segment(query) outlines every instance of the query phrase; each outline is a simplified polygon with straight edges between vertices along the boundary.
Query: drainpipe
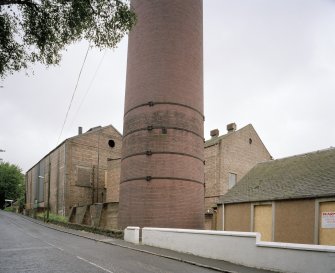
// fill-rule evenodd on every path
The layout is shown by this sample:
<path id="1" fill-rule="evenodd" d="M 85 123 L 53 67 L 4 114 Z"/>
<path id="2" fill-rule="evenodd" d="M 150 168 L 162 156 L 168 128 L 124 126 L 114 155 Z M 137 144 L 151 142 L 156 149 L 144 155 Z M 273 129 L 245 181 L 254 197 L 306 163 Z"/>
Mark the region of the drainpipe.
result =
<path id="1" fill-rule="evenodd" d="M 50 155 L 49 158 L 49 168 L 48 183 L 48 190 L 47 205 L 47 222 L 49 222 L 49 218 L 50 204 L 50 189 L 51 173 L 51 166 Z"/>

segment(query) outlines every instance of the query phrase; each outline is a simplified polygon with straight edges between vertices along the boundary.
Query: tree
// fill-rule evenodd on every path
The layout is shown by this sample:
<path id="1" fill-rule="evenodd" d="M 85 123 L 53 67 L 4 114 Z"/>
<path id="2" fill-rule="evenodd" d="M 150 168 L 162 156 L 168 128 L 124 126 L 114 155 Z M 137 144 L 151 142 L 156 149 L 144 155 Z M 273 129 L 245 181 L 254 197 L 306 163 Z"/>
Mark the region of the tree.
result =
<path id="1" fill-rule="evenodd" d="M 28 68 L 30 64 L 38 62 L 47 65 L 52 65 L 59 64 L 61 57 L 61 52 L 66 46 L 83 39 L 88 40 L 92 46 L 102 48 L 114 48 L 122 38 L 134 25 L 136 21 L 135 13 L 131 9 L 127 1 L 121 0 L 0 0 L 0 77 L 3 78 L 7 75 L 19 70 Z"/>
<path id="2" fill-rule="evenodd" d="M 24 176 L 21 171 L 21 170 L 18 166 L 8 163 L 0 163 L 0 196 L 5 199 L 19 200 L 21 204 L 23 201 L 24 203 L 24 194 L 25 190 L 24 181 Z M 0 203 L 2 203 L 1 201 L 0 199 Z"/>

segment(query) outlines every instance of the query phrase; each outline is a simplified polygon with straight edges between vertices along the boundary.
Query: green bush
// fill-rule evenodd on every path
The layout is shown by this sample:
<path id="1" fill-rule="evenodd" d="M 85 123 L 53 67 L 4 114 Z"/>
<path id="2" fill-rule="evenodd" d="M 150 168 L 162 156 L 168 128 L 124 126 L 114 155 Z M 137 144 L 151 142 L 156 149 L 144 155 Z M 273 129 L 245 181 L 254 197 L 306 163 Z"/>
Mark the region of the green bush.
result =
<path id="1" fill-rule="evenodd" d="M 121 230 L 105 229 L 106 228 L 94 227 L 85 225 L 77 224 L 69 222 L 67 218 L 63 216 L 55 214 L 50 213 L 49 216 L 49 223 L 55 224 L 67 228 L 89 232 L 90 232 L 107 236 L 120 239 L 123 239 L 123 231 Z M 46 212 L 41 212 L 36 215 L 36 218 L 42 221 L 45 220 L 46 222 Z"/>
<path id="2" fill-rule="evenodd" d="M 49 220 L 50 222 L 54 222 L 67 223 L 68 221 L 67 217 L 51 213 L 49 213 Z M 38 219 L 43 220 L 47 218 L 47 213 L 45 212 L 41 212 L 36 215 Z"/>
<path id="3" fill-rule="evenodd" d="M 25 185 L 24 180 L 24 175 L 22 174 L 22 170 L 18 166 L 11 164 L 7 162 L 0 162 L 0 193 L 1 198 L 5 199 L 16 200 L 21 200 L 24 202 Z"/>
<path id="4" fill-rule="evenodd" d="M 68 221 L 67 217 L 55 214 L 49 214 L 49 220 L 52 221 L 58 222 L 67 223 Z"/>
<path id="5" fill-rule="evenodd" d="M 16 208 L 14 207 L 7 207 L 3 210 L 5 211 L 10 212 L 16 212 Z"/>

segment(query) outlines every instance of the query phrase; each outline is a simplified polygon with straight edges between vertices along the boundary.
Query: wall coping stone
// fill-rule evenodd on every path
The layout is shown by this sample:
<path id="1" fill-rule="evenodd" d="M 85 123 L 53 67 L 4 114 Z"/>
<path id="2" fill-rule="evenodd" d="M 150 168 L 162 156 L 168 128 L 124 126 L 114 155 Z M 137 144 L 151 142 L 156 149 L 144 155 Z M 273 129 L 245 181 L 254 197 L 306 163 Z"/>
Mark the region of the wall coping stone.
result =
<path id="1" fill-rule="evenodd" d="M 248 237 L 255 238 L 257 237 L 257 233 L 255 232 L 242 232 L 226 231 L 222 231 L 204 230 L 186 229 L 182 229 L 162 228 L 151 228 L 144 227 L 143 230 L 159 231 L 164 232 L 186 233 L 196 234 L 215 235 L 231 236 L 242 237 Z"/>
<path id="2" fill-rule="evenodd" d="M 313 251 L 322 252 L 328 252 L 335 253 L 335 246 L 325 245 L 301 244 L 290 243 L 276 242 L 271 242 L 261 241 L 261 234 L 257 232 L 245 232 L 223 231 L 202 230 L 188 229 L 184 229 L 162 228 L 158 228 L 146 227 L 142 229 L 144 230 L 166 232 L 197 234 L 222 236 L 226 236 L 245 237 L 256 238 L 256 246 L 261 247 L 280 248 L 284 249 L 299 250 Z"/>

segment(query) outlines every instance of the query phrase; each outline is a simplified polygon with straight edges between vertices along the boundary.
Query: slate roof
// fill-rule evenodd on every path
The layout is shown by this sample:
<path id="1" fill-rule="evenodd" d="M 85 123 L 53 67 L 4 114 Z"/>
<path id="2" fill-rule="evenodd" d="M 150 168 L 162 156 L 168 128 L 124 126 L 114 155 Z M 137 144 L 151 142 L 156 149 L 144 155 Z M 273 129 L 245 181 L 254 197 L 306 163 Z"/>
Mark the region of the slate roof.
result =
<path id="1" fill-rule="evenodd" d="M 220 199 L 221 203 L 236 203 L 293 199 L 309 198 L 326 197 L 335 196 L 335 147 L 323 150 L 291 157 L 259 163 L 248 173 L 229 191 Z"/>

